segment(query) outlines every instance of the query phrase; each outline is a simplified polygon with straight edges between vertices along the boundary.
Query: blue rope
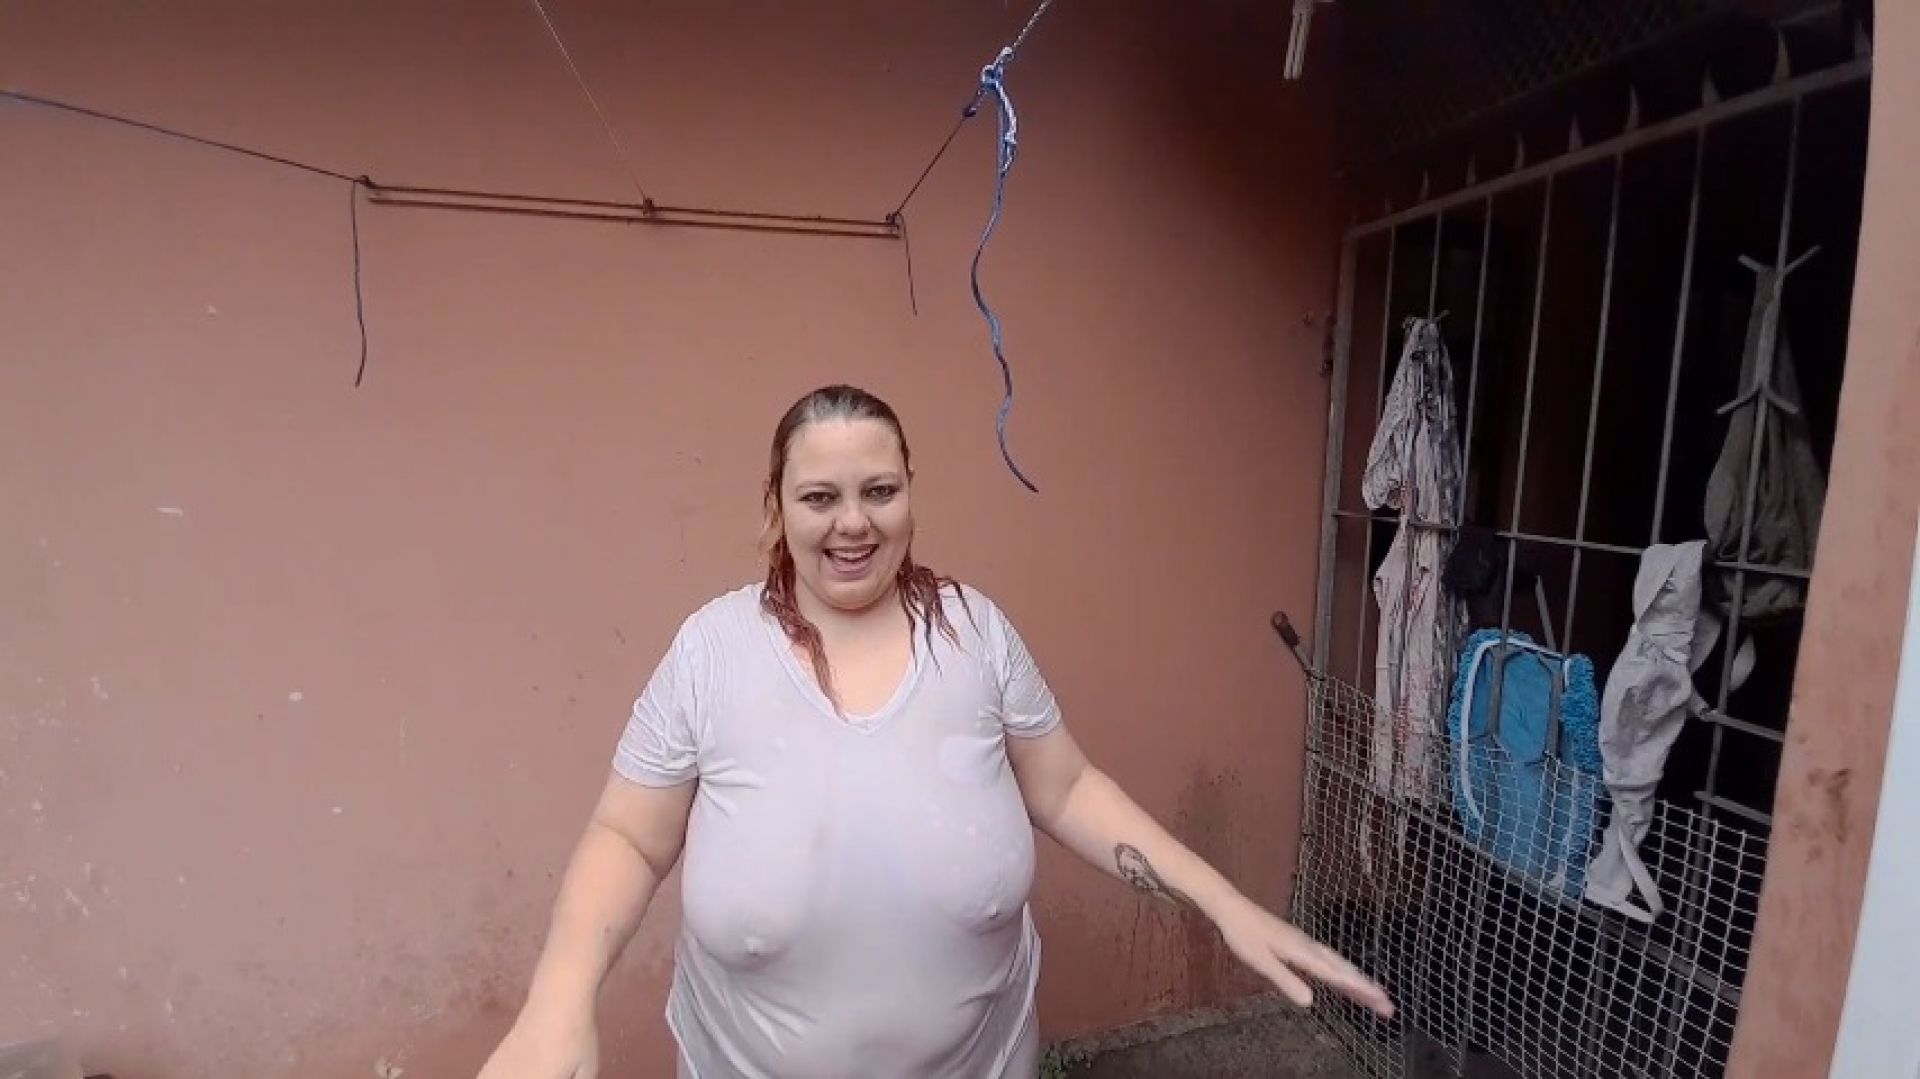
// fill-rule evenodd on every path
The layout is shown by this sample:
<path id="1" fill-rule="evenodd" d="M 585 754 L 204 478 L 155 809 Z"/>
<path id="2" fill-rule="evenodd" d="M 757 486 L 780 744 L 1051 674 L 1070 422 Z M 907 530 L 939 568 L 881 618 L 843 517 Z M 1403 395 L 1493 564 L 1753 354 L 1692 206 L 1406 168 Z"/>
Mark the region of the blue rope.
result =
<path id="1" fill-rule="evenodd" d="M 1001 322 L 983 295 L 979 278 L 980 263 L 1003 212 L 1007 178 L 1016 157 L 1018 128 L 1017 115 L 1005 85 L 1005 66 L 1014 54 L 1014 46 L 1007 46 L 982 72 L 980 93 L 967 115 L 977 110 L 979 98 L 992 94 L 998 103 L 998 134 L 995 190 L 991 212 L 972 261 L 971 280 L 974 299 L 989 327 L 992 346 L 1003 375 L 1004 396 L 996 418 L 996 429 L 1000 451 L 1009 470 L 1030 492 L 1038 494 L 1038 488 L 1019 468 L 1008 449 L 1006 428 L 1015 395 L 1010 365 L 1005 355 Z"/>

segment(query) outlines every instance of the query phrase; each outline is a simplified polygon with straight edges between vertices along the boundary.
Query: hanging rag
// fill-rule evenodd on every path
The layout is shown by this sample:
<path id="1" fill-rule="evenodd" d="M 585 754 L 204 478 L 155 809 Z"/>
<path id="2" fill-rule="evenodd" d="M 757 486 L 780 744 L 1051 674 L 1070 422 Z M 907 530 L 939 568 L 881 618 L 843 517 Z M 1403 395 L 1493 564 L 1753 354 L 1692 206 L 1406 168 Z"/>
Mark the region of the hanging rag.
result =
<path id="1" fill-rule="evenodd" d="M 1387 508 L 1400 512 L 1400 526 L 1372 584 L 1380 615 L 1375 664 L 1375 712 L 1371 734 L 1371 779 L 1379 793 L 1419 801 L 1432 800 L 1441 781 L 1434 752 L 1440 744 L 1436 728 L 1446 711 L 1452 650 L 1463 629 L 1459 604 L 1440 579 L 1459 514 L 1462 472 L 1451 363 L 1436 320 L 1412 317 L 1404 323 L 1404 346 L 1369 453 L 1361 482 L 1363 502 L 1372 510 Z"/>
<path id="2" fill-rule="evenodd" d="M 1706 490 L 1704 517 L 1713 558 L 1721 561 L 1811 570 L 1826 486 L 1809 434 L 1788 337 L 1781 329 L 1780 299 L 1785 277 L 1812 255 L 1812 251 L 1781 269 L 1741 259 L 1756 276 L 1754 300 L 1749 317 L 1740 375 L 1741 395 L 1720 411 L 1733 414 Z M 1806 596 L 1804 580 L 1749 573 L 1740 600 L 1742 621 L 1764 620 L 1802 609 Z M 1730 615 L 1734 602 L 1731 572 L 1713 573 L 1707 592 L 1717 608 Z M 1758 470 L 1751 509 L 1746 502 L 1750 467 Z M 1752 513 L 1752 530 L 1742 551 L 1742 532 L 1747 512 Z"/>
<path id="3" fill-rule="evenodd" d="M 1564 655 L 1536 644 L 1524 633 L 1487 628 L 1468 637 L 1449 704 L 1447 725 L 1453 753 L 1452 778 L 1454 801 L 1466 838 L 1501 864 L 1570 899 L 1581 896 L 1602 791 L 1597 702 L 1593 664 L 1584 654 Z"/>
<path id="4" fill-rule="evenodd" d="M 1698 540 L 1678 545 L 1655 545 L 1644 552 L 1632 592 L 1634 619 L 1625 644 L 1607 680 L 1601 703 L 1600 744 L 1604 779 L 1612 801 L 1611 817 L 1598 851 L 1589 867 L 1585 898 L 1643 922 L 1653 922 L 1664 911 L 1664 903 L 1637 850 L 1651 827 L 1656 789 L 1667 755 L 1689 716 L 1701 714 L 1709 707 L 1694 685 L 1693 676 L 1720 639 L 1721 623 L 1714 611 L 1702 607 L 1702 571 L 1707 543 Z"/>

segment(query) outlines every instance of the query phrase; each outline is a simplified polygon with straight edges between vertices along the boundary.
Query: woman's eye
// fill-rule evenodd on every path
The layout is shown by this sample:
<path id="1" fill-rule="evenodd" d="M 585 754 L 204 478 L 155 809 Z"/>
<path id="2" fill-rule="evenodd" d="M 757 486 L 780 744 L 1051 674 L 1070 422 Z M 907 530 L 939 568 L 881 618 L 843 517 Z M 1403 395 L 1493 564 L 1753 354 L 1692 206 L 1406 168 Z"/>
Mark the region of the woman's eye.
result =
<path id="1" fill-rule="evenodd" d="M 890 485 L 880 485 L 868 489 L 868 496 L 878 501 L 888 501 L 897 494 L 897 488 Z"/>
<path id="2" fill-rule="evenodd" d="M 801 501 L 805 504 L 816 507 L 823 506 L 831 502 L 831 495 L 825 492 L 815 491 L 801 495 Z"/>

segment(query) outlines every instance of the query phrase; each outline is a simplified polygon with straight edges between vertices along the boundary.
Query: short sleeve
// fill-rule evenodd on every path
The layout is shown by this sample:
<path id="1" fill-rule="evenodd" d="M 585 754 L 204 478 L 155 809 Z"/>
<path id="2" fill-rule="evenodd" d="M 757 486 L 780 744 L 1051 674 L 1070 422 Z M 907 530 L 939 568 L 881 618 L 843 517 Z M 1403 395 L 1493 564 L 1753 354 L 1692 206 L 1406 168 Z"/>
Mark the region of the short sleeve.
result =
<path id="1" fill-rule="evenodd" d="M 697 629 L 690 621 L 681 628 L 637 700 L 617 746 L 613 764 L 616 773 L 633 782 L 652 787 L 674 786 L 696 778 L 699 750 L 698 692 L 705 670 Z"/>
<path id="2" fill-rule="evenodd" d="M 1002 726 L 1006 734 L 1017 737 L 1032 738 L 1048 734 L 1062 723 L 1062 713 L 1054 694 L 1016 628 L 997 606 L 990 603 L 986 637 L 1000 682 Z"/>

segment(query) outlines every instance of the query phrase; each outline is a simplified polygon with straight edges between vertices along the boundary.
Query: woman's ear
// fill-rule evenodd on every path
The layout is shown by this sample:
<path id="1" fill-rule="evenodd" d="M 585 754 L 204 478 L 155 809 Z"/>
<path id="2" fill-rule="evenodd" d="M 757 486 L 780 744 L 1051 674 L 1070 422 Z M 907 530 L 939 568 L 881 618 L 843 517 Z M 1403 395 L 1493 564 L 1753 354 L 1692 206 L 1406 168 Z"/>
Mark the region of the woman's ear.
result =
<path id="1" fill-rule="evenodd" d="M 760 545 L 763 551 L 770 553 L 784 536 L 784 523 L 777 494 L 773 489 L 769 488 L 764 502 L 763 526 L 760 538 Z"/>

